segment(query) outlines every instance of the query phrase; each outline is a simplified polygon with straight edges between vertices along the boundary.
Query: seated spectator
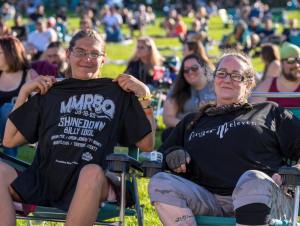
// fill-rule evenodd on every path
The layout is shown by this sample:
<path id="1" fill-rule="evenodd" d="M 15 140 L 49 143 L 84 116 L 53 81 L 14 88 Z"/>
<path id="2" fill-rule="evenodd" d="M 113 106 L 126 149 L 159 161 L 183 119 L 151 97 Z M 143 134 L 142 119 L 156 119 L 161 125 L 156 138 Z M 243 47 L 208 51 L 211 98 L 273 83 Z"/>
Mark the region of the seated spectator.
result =
<path id="1" fill-rule="evenodd" d="M 0 38 L 0 97 L 0 140 L 4 139 L 3 138 L 5 125 L 9 114 L 13 108 L 14 104 L 22 86 L 25 82 L 30 80 L 32 75 L 36 74 L 34 71 L 29 69 L 29 64 L 26 59 L 24 46 L 22 44 L 16 37 L 10 36 L 4 36 Z M 4 147 L 4 152 L 9 155 L 16 157 L 17 153 L 17 148 L 8 148 Z"/>
<path id="2" fill-rule="evenodd" d="M 171 33 L 174 29 L 175 23 L 175 19 L 178 13 L 177 13 L 176 9 L 171 9 L 168 14 L 168 15 L 165 19 L 162 24 L 162 26 L 166 32 L 167 35 Z"/>
<path id="3" fill-rule="evenodd" d="M 229 36 L 224 36 L 220 46 L 220 48 L 236 48 L 239 50 L 249 51 L 251 48 L 251 44 L 250 33 L 249 33 L 247 24 L 243 21 L 239 21 L 235 26 L 233 32 L 228 35 Z"/>
<path id="4" fill-rule="evenodd" d="M 38 22 L 38 20 L 46 17 L 45 12 L 45 7 L 41 4 L 37 6 L 35 12 L 31 13 L 29 16 L 30 19 L 34 22 Z"/>
<path id="5" fill-rule="evenodd" d="M 36 23 L 36 31 L 29 33 L 27 43 L 27 48 L 30 49 L 30 53 L 32 53 L 32 60 L 38 60 L 41 55 L 47 48 L 47 47 L 52 40 L 50 39 L 52 38 L 50 33 L 47 31 L 46 26 L 46 21 L 43 19 L 39 19 Z"/>
<path id="6" fill-rule="evenodd" d="M 42 54 L 41 59 L 46 61 L 49 63 L 57 66 L 58 74 L 55 76 L 60 77 L 65 77 L 65 73 L 67 69 L 66 55 L 66 51 L 65 50 L 62 46 L 62 43 L 58 42 L 51 42 L 48 46 L 46 51 Z"/>
<path id="7" fill-rule="evenodd" d="M 68 31 L 66 23 L 61 17 L 57 16 L 56 17 L 56 29 L 58 36 L 58 40 L 62 42 L 64 42 L 68 41 L 70 37 L 69 38 Z"/>
<path id="8" fill-rule="evenodd" d="M 151 202 L 155 207 L 163 225 L 167 226 L 178 225 L 186 225 L 197 226 L 195 215 L 207 216 L 236 217 L 236 226 L 257 225 L 269 225 L 272 219 L 291 220 L 293 216 L 293 198 L 280 187 L 282 180 L 281 176 L 277 173 L 279 168 L 284 165 L 284 158 L 290 158 L 298 162 L 294 167 L 299 168 L 299 162 L 300 151 L 299 147 L 300 121 L 288 111 L 273 103 L 263 103 L 252 105 L 246 102 L 251 93 L 251 89 L 255 86 L 255 72 L 250 58 L 235 50 L 224 54 L 217 64 L 217 69 L 214 75 L 214 84 L 216 96 L 216 103 L 203 106 L 198 112 L 186 116 L 177 126 L 165 142 L 159 149 L 164 155 L 163 159 L 165 167 L 171 173 L 163 172 L 157 173 L 151 178 L 148 189 Z"/>
<path id="9" fill-rule="evenodd" d="M 156 66 L 157 67 L 158 67 L 162 66 L 163 60 L 157 48 L 153 39 L 149 37 L 142 37 L 137 40 L 137 44 L 135 52 L 129 61 L 128 65 L 124 73 L 132 75 L 144 83 L 150 86 L 153 86 L 154 82 L 153 78 Z"/>
<path id="10" fill-rule="evenodd" d="M 173 30 L 167 35 L 170 37 L 178 37 L 182 38 L 185 37 L 187 30 L 187 28 L 185 22 L 184 23 L 182 16 L 180 14 L 176 14 L 178 15 L 175 18 L 175 22 Z"/>
<path id="11" fill-rule="evenodd" d="M 278 47 L 273 44 L 267 43 L 269 44 L 263 44 L 261 48 L 261 57 L 264 64 L 265 64 L 262 77 L 261 80 L 262 81 L 268 78 L 279 77 L 281 70 L 280 55 Z"/>
<path id="12" fill-rule="evenodd" d="M 146 21 L 150 24 L 155 24 L 155 22 L 156 16 L 151 6 L 147 6 L 146 9 L 147 14 L 148 18 L 148 21 Z"/>
<path id="13" fill-rule="evenodd" d="M 111 6 L 109 11 L 102 19 L 102 21 L 101 21 L 104 26 L 105 29 L 106 39 L 107 42 L 120 42 L 124 40 L 124 38 L 121 31 L 121 24 L 123 23 L 121 15 L 118 12 L 115 6 Z"/>
<path id="14" fill-rule="evenodd" d="M 16 14 L 14 18 L 14 26 L 12 26 L 12 34 L 16 37 L 21 41 L 26 41 L 27 39 L 27 31 L 26 27 L 23 22 L 23 18 L 21 14 Z"/>
<path id="15" fill-rule="evenodd" d="M 47 32 L 49 32 L 50 36 L 51 42 L 57 42 L 58 40 L 58 35 L 56 29 L 56 19 L 53 17 L 49 17 L 47 20 Z"/>
<path id="16" fill-rule="evenodd" d="M 211 81 L 212 71 L 208 64 L 204 61 L 196 54 L 191 54 L 186 56 L 183 60 L 177 77 L 174 84 L 168 94 L 167 99 L 164 104 L 163 116 L 163 120 L 168 129 L 165 130 L 162 135 L 162 141 L 164 142 L 169 135 L 173 129 L 184 116 L 189 113 L 197 111 L 201 105 L 205 104 L 211 101 L 215 100 L 213 85 Z"/>
<path id="17" fill-rule="evenodd" d="M 104 201 L 117 201 L 117 195 L 121 192 L 116 185 L 107 175 L 107 164 L 106 157 L 113 152 L 114 147 L 119 143 L 126 145 L 133 144 L 145 151 L 153 150 L 154 140 L 154 124 L 152 110 L 149 106 L 149 100 L 143 100 L 151 93 L 146 85 L 129 75 L 120 75 L 114 81 L 98 77 L 105 59 L 104 40 L 96 31 L 81 31 L 72 38 L 67 54 L 72 79 L 67 79 L 54 85 L 55 79 L 49 76 L 41 76 L 31 82 L 24 84 L 20 92 L 6 126 L 3 144 L 10 147 L 28 142 L 38 142 L 35 159 L 31 166 L 19 175 L 14 168 L 3 162 L 0 163 L 0 180 L 1 202 L 2 207 L 0 211 L 2 225 L 16 225 L 13 201 L 32 204 L 59 208 L 67 212 L 66 225 L 92 226 L 96 219 L 99 208 Z M 79 121 L 95 125 L 91 126 L 75 123 Z M 38 93 L 27 101 L 28 96 L 33 92 Z M 138 97 L 142 98 L 139 102 Z"/>
<path id="18" fill-rule="evenodd" d="M 255 91 L 262 92 L 300 92 L 300 47 L 286 42 L 281 46 L 280 52 L 281 62 L 281 73 L 279 77 L 271 78 L 267 79 L 258 85 Z M 266 100 L 271 101 L 277 102 L 280 106 L 285 107 L 300 107 L 300 98 L 261 98 L 255 97 L 257 98 L 251 98 L 253 102 L 261 102 Z"/>
<path id="19" fill-rule="evenodd" d="M 2 5 L 0 15 L 3 19 L 5 21 L 9 20 L 14 18 L 16 13 L 16 10 L 13 4 L 8 4 L 10 3 L 6 2 Z"/>
<path id="20" fill-rule="evenodd" d="M 134 30 L 138 30 L 141 37 L 142 36 L 144 35 L 144 29 L 148 21 L 148 16 L 146 10 L 146 6 L 142 4 L 139 7 L 138 11 L 134 12 L 133 17 L 129 22 L 129 26 L 131 35 L 132 38 L 134 35 Z"/>
<path id="21" fill-rule="evenodd" d="M 65 7 L 60 7 L 56 15 L 56 20 L 58 16 L 60 19 L 61 17 L 62 23 L 66 23 L 67 21 L 67 8 Z"/>
<path id="22" fill-rule="evenodd" d="M 284 40 L 291 43 L 296 45 L 300 47 L 300 28 L 298 26 L 298 20 L 295 18 L 294 18 L 289 21 L 289 28 L 285 28 L 282 33 L 283 37 L 283 41 Z"/>
<path id="23" fill-rule="evenodd" d="M 199 19 L 195 18 L 192 23 L 191 26 L 191 28 L 187 30 L 186 36 L 188 36 L 192 34 L 197 34 L 201 32 L 207 32 L 205 28 L 203 27 L 202 26 L 201 21 Z"/>
<path id="24" fill-rule="evenodd" d="M 93 25 L 92 20 L 88 17 L 85 16 L 81 17 L 79 24 L 80 22 L 80 30 L 88 30 L 93 29 Z"/>
<path id="25" fill-rule="evenodd" d="M 255 17 L 251 17 L 248 28 L 248 29 L 251 34 L 255 33 L 253 34 L 259 34 L 259 33 L 262 29 L 262 27 L 261 27 L 259 18 Z"/>
<path id="26" fill-rule="evenodd" d="M 258 34 L 260 37 L 261 43 L 273 42 L 273 39 L 275 35 L 275 28 L 273 27 L 273 23 L 271 18 L 266 18 L 264 21 L 262 29 L 258 32 Z"/>
<path id="27" fill-rule="evenodd" d="M 207 13 L 206 8 L 203 6 L 201 6 L 198 10 L 195 16 L 196 17 L 195 19 L 199 20 L 201 25 L 202 30 L 208 32 L 208 28 L 209 16 Z"/>
<path id="28" fill-rule="evenodd" d="M 202 36 L 199 37 L 198 35 L 189 35 L 183 44 L 183 56 L 185 57 L 188 55 L 193 54 L 197 54 L 201 60 L 205 62 L 212 71 L 214 70 L 214 66 L 212 62 L 210 60 L 204 47 L 202 43 L 203 43 Z"/>

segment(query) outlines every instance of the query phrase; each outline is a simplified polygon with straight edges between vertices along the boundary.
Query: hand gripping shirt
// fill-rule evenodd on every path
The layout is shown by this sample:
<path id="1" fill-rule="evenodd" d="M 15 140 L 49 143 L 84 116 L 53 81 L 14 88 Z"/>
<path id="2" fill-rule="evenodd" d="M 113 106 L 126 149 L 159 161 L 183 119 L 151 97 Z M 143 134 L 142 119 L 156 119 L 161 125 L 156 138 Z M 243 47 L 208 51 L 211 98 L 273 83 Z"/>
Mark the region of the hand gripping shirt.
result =
<path id="1" fill-rule="evenodd" d="M 300 121 L 288 111 L 271 102 L 267 102 L 253 105 L 251 109 L 239 109 L 231 112 L 210 116 L 205 113 L 191 130 L 186 129 L 195 116 L 195 114 L 189 114 L 179 123 L 160 149 L 163 152 L 169 148 L 175 146 L 180 146 L 189 152 L 191 159 L 190 164 L 187 164 L 187 173 L 181 175 L 206 188 L 213 193 L 221 195 L 231 195 L 238 180 L 243 173 L 248 170 L 259 170 L 271 176 L 274 173 L 284 164 L 284 158 L 298 159 L 300 156 Z"/>
<path id="2" fill-rule="evenodd" d="M 117 143 L 125 145 L 134 144 L 146 135 L 151 132 L 151 125 L 146 117 L 140 104 L 134 94 L 125 92 L 115 83 L 110 79 L 102 79 L 84 80 L 68 79 L 57 83 L 44 95 L 37 94 L 11 114 L 9 118 L 26 139 L 31 143 L 38 142 L 36 154 L 31 167 L 19 176 L 12 185 L 25 202 L 33 204 L 52 206 L 67 209 L 73 194 L 81 168 L 87 164 L 99 164 L 104 170 L 107 165 L 106 156 L 113 152 L 114 147 Z"/>

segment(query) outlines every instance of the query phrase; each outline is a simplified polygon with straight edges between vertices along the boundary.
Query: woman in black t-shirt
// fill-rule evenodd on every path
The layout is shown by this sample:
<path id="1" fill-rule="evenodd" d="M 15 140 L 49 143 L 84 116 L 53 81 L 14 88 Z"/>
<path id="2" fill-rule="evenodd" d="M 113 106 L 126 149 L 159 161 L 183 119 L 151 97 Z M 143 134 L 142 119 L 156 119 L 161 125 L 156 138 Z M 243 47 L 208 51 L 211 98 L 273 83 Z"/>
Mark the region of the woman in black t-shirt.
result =
<path id="1" fill-rule="evenodd" d="M 300 156 L 300 121 L 288 111 L 271 102 L 260 103 L 253 105 L 247 103 L 247 99 L 255 83 L 255 72 L 249 57 L 235 50 L 230 50 L 221 57 L 214 73 L 214 85 L 216 96 L 216 103 L 204 106 L 196 113 L 187 115 L 176 127 L 160 149 L 164 153 L 165 167 L 173 173 L 159 173 L 153 176 L 149 185 L 149 192 L 151 201 L 156 208 L 163 225 L 196 225 L 194 215 L 211 216 L 236 216 L 237 225 L 267 225 L 272 218 L 284 220 L 290 220 L 292 216 L 292 198 L 286 195 L 279 187 L 282 182 L 278 170 L 284 163 L 283 159 L 288 158 L 298 160 Z"/>
<path id="2" fill-rule="evenodd" d="M 106 156 L 113 152 L 113 148 L 117 143 L 130 145 L 134 144 L 143 150 L 148 151 L 152 150 L 154 141 L 154 133 L 152 109 L 148 107 L 150 92 L 146 85 L 129 75 L 120 75 L 114 80 L 98 77 L 105 58 L 104 42 L 100 34 L 92 30 L 85 30 L 77 33 L 72 39 L 67 54 L 70 78 L 56 83 L 54 78 L 49 76 L 39 76 L 33 81 L 22 86 L 13 111 L 9 117 L 6 127 L 3 143 L 9 147 L 22 144 L 26 142 L 38 142 L 36 155 L 31 166 L 20 175 L 11 167 L 0 162 L 0 174 L 1 220 L 2 225 L 15 225 L 15 218 L 12 200 L 32 204 L 57 207 L 68 211 L 66 225 L 93 225 L 101 202 L 107 200 L 111 201 L 116 200 L 117 194 L 112 182 L 108 178 L 105 172 L 107 164 Z M 34 91 L 39 92 L 27 101 L 27 97 Z"/>

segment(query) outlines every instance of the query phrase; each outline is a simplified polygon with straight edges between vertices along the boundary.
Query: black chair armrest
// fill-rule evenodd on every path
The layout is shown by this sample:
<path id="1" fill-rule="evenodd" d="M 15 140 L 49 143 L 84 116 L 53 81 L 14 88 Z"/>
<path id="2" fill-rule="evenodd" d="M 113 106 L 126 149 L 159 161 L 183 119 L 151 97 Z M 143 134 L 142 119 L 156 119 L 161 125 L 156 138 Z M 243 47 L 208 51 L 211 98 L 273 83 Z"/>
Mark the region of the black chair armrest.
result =
<path id="1" fill-rule="evenodd" d="M 158 161 L 147 161 L 149 160 L 142 162 L 142 165 L 141 166 L 143 170 L 143 176 L 146 177 L 151 177 L 157 173 L 162 171 L 162 163 Z"/>
<path id="2" fill-rule="evenodd" d="M 112 172 L 116 172 L 118 173 L 123 172 L 128 173 L 130 168 L 131 167 L 139 171 L 142 171 L 141 164 L 135 159 L 125 154 L 112 153 L 106 157 L 106 159 L 108 163 L 108 170 Z"/>
<path id="3" fill-rule="evenodd" d="M 300 185 L 300 169 L 299 169 L 295 167 L 284 166 L 280 168 L 278 172 L 282 177 L 283 181 L 283 185 L 298 186 Z"/>
<path id="4" fill-rule="evenodd" d="M 4 153 L 0 151 L 0 162 L 1 160 L 5 162 L 11 166 L 15 168 L 19 171 L 21 172 L 30 167 L 30 164 L 26 162 L 11 156 L 7 155 Z"/>

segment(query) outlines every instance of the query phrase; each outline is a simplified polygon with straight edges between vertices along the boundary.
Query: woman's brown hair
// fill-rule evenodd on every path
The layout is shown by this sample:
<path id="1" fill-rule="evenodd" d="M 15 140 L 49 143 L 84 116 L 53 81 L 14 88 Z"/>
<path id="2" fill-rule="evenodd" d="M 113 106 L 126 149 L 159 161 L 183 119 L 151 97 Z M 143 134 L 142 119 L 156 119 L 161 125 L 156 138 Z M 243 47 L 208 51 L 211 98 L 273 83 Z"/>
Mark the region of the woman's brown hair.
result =
<path id="1" fill-rule="evenodd" d="M 187 60 L 192 59 L 196 59 L 196 60 L 201 67 L 204 68 L 204 73 L 207 77 L 211 76 L 212 72 L 210 68 L 207 63 L 200 58 L 198 54 L 190 54 L 185 57 L 182 61 L 180 69 L 174 85 L 174 89 L 172 94 L 171 96 L 175 101 L 178 107 L 178 112 L 183 112 L 183 108 L 186 101 L 190 98 L 191 94 L 191 87 L 189 83 L 185 80 L 184 75 L 184 64 Z"/>
<path id="2" fill-rule="evenodd" d="M 29 68 L 29 64 L 26 58 L 25 50 L 23 45 L 19 39 L 13 36 L 8 35 L 10 36 L 4 36 L 0 37 L 0 45 L 4 55 L 6 62 L 8 66 L 8 72 L 17 72 L 23 70 L 25 70 Z"/>

